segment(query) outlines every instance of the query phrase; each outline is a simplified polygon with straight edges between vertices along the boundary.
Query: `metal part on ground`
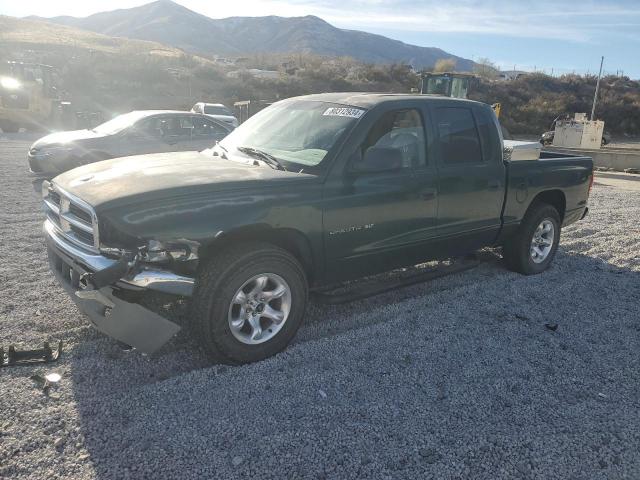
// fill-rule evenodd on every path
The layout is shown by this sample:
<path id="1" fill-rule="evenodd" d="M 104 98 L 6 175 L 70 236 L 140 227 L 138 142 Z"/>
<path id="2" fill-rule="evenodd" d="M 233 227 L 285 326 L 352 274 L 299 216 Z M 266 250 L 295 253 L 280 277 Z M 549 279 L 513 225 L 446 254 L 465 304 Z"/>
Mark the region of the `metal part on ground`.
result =
<path id="1" fill-rule="evenodd" d="M 14 345 L 10 345 L 6 353 L 2 347 L 0 347 L 0 367 L 19 366 L 53 362 L 57 360 L 61 354 L 63 342 L 59 341 L 58 345 L 56 350 L 53 350 L 47 341 L 42 349 L 26 350 L 17 350 Z"/>

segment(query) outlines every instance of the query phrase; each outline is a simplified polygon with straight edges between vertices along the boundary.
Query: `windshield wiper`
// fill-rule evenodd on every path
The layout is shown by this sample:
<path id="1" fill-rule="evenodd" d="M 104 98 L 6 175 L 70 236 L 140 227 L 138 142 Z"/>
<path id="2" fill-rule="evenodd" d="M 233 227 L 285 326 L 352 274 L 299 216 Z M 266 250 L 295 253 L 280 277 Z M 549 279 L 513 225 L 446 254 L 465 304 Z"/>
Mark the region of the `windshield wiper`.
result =
<path id="1" fill-rule="evenodd" d="M 283 164 L 279 159 L 272 155 L 268 153 L 258 149 L 252 147 L 240 146 L 241 147 L 236 147 L 238 151 L 254 157 L 259 159 L 271 166 L 273 168 L 280 170 L 287 171 L 286 167 Z"/>

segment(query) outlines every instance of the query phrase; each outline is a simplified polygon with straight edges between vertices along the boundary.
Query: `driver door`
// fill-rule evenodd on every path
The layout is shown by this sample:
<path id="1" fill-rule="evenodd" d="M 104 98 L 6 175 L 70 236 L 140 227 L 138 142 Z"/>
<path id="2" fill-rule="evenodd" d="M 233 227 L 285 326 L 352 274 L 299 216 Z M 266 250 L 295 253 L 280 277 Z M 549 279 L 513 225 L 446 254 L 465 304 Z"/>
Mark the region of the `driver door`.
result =
<path id="1" fill-rule="evenodd" d="M 425 243 L 435 235 L 437 208 L 436 186 L 437 180 L 433 163 L 428 161 L 426 135 L 423 118 L 425 113 L 416 107 L 391 110 L 378 115 L 342 176 L 328 181 L 325 186 L 324 234 L 328 281 L 339 281 L 417 263 L 426 256 Z M 401 167 L 373 173 L 359 172 L 353 169 L 353 163 L 359 161 L 369 148 L 399 149 L 402 153 Z"/>

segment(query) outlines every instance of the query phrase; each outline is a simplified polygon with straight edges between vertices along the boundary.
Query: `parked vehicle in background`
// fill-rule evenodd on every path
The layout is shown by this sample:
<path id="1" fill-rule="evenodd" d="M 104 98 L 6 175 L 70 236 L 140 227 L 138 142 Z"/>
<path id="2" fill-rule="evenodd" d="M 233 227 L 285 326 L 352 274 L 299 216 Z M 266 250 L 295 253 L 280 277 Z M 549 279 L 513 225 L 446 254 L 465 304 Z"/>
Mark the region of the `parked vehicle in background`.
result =
<path id="1" fill-rule="evenodd" d="M 120 115 L 92 129 L 52 133 L 36 141 L 31 147 L 28 153 L 29 168 L 32 172 L 40 174 L 58 174 L 79 166 L 112 158 L 152 153 L 184 151 L 197 151 L 212 147 L 216 142 L 224 138 L 233 128 L 226 124 L 217 120 L 188 112 L 174 111 L 135 111 Z"/>
<path id="2" fill-rule="evenodd" d="M 552 145 L 555 137 L 555 130 L 551 130 L 543 133 L 538 141 L 544 146 L 548 146 Z M 606 132 L 604 132 L 602 137 L 601 144 L 603 147 L 611 142 L 611 136 Z"/>
<path id="3" fill-rule="evenodd" d="M 561 228 L 585 217 L 593 174 L 592 158 L 542 152 L 537 142 L 503 144 L 499 123 L 490 106 L 481 103 L 435 96 L 333 93 L 294 98 L 275 103 L 250 118 L 210 151 L 139 156 L 136 162 L 118 159 L 79 168 L 42 184 L 47 219 L 44 226 L 53 273 L 98 329 L 145 352 L 152 352 L 168 341 L 181 327 L 142 306 L 130 295 L 152 289 L 191 298 L 191 321 L 199 339 L 215 360 L 232 363 L 253 362 L 277 353 L 291 341 L 303 320 L 309 289 L 427 261 L 463 255 L 486 246 L 502 246 L 508 268 L 526 275 L 541 273 L 551 264 L 559 244 Z"/>
<path id="4" fill-rule="evenodd" d="M 569 114 L 561 114 L 556 117 L 551 123 L 550 130 L 543 133 L 540 137 L 539 142 L 544 146 L 552 146 L 555 136 L 556 122 L 563 121 L 568 121 L 573 117 Z M 607 132 L 603 132 L 601 142 L 601 146 L 605 146 L 611 142 L 611 136 Z"/>
<path id="5" fill-rule="evenodd" d="M 192 107 L 192 112 L 206 115 L 228 124 L 234 128 L 238 127 L 239 123 L 233 112 L 223 104 L 218 104 L 199 102 Z"/>
<path id="6" fill-rule="evenodd" d="M 55 69 L 49 65 L 11 61 L 0 65 L 0 129 L 6 133 L 16 132 L 21 128 L 31 128 L 41 131 L 46 127 L 56 126 L 62 113 L 60 95 L 57 86 Z"/>

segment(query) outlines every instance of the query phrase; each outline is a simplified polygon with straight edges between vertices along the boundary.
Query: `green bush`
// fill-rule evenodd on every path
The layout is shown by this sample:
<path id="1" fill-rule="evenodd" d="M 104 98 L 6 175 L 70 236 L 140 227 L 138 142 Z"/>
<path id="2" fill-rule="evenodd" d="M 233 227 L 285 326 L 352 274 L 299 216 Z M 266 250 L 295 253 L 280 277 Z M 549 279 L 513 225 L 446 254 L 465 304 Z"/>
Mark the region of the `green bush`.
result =
<path id="1" fill-rule="evenodd" d="M 470 98 L 488 103 L 502 103 L 501 122 L 511 133 L 522 134 L 540 133 L 549 129 L 557 115 L 584 112 L 590 115 L 597 78 L 593 76 L 567 75 L 559 77 L 553 77 L 538 73 L 526 75 L 510 82 L 497 82 L 481 81 L 476 89 L 470 94 Z M 608 76 L 602 79 L 596 110 L 597 119 L 605 121 L 605 127 L 608 132 L 615 134 L 640 135 L 640 83 L 625 77 Z"/>

